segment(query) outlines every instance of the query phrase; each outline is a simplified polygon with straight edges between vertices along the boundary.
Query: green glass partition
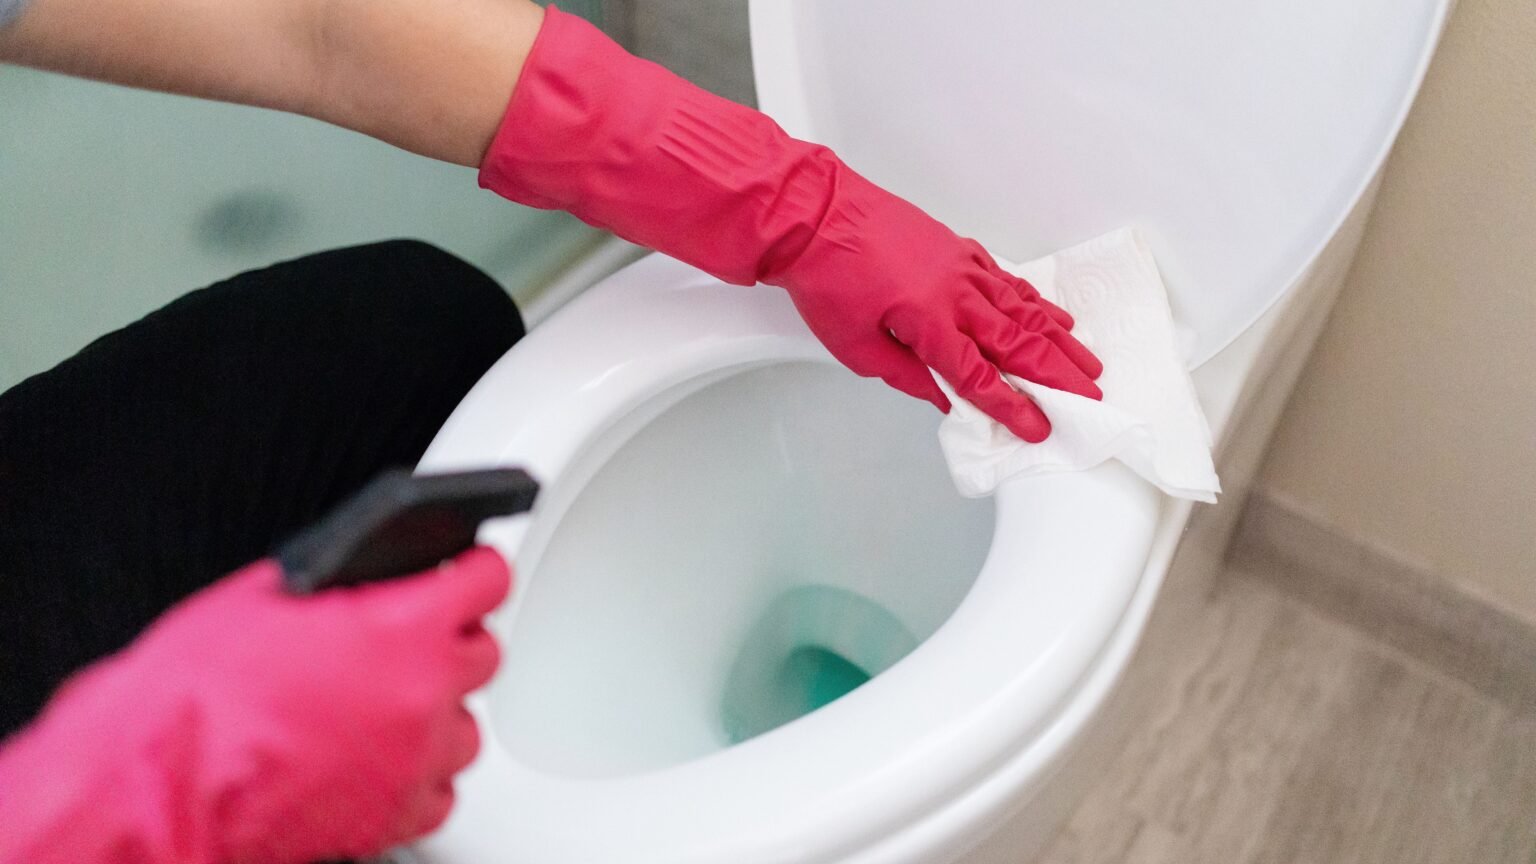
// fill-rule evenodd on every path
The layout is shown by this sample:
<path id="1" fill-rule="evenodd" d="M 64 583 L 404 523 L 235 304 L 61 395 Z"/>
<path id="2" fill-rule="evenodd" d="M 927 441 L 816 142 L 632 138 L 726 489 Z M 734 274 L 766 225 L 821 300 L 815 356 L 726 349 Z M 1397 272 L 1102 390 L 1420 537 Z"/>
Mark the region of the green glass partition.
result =
<path id="1" fill-rule="evenodd" d="M 185 292 L 236 273 L 323 249 L 398 237 L 426 239 L 480 266 L 526 303 L 552 278 L 607 236 L 566 215 L 516 206 L 477 187 L 473 170 L 428 160 L 350 132 L 297 116 L 121 88 L 13 67 L 0 67 L 0 389 L 57 363 L 103 332 L 122 326 Z"/>

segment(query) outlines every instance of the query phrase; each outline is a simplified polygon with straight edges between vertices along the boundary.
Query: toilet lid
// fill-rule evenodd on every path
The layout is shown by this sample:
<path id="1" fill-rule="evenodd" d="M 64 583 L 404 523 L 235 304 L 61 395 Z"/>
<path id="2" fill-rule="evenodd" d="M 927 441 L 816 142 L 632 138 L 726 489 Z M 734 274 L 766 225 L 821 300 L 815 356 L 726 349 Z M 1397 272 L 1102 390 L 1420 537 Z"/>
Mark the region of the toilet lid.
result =
<path id="1" fill-rule="evenodd" d="M 1191 334 L 1189 360 L 1195 366 L 1226 346 L 1295 282 L 1370 185 L 1407 111 L 1448 8 L 1447 0 L 1309 0 L 1261 4 L 1203 0 L 1126 3 L 1111 0 L 973 0 L 961 4 L 910 0 L 775 0 L 752 3 L 752 41 L 759 101 L 791 134 L 832 146 L 849 164 L 1007 259 L 1027 261 L 1133 222 L 1148 235 L 1168 286 L 1176 318 Z"/>

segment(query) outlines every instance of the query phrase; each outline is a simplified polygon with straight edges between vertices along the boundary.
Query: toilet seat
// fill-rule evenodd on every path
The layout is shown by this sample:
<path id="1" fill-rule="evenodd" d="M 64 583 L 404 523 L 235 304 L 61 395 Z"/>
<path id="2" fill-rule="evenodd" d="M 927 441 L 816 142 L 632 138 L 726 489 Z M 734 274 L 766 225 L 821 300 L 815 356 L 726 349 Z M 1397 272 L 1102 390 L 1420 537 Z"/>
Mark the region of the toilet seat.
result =
<path id="1" fill-rule="evenodd" d="M 553 775 L 521 763 L 497 737 L 488 698 L 479 693 L 470 701 L 485 733 L 482 757 L 458 780 L 459 802 L 445 827 L 414 850 L 422 861 L 813 861 L 834 859 L 903 829 L 997 767 L 1061 710 L 1117 627 L 1141 576 L 1161 507 L 1156 491 L 1116 463 L 1089 472 L 1020 478 L 996 494 L 996 533 L 982 571 L 952 616 L 911 654 L 846 697 L 768 734 L 669 768 L 624 776 L 585 778 Z M 848 376 L 813 338 L 781 291 L 725 285 L 677 261 L 653 254 L 594 288 L 531 335 L 487 374 L 480 386 L 508 397 L 468 403 L 449 421 L 420 466 L 428 472 L 499 462 L 527 466 L 546 486 L 532 519 L 490 523 L 482 534 L 537 580 L 542 526 L 554 525 L 590 478 L 582 465 L 602 463 L 609 450 L 677 400 L 716 380 L 774 363 L 812 362 Z M 517 625 L 517 600 L 490 625 L 502 637 Z M 570 339 L 600 348 L 586 356 L 570 357 Z M 570 430 L 591 430 L 577 441 Z"/>
<path id="2" fill-rule="evenodd" d="M 1189 340 L 1191 366 L 1208 359 L 1218 439 L 1266 346 L 1232 341 L 1315 265 L 1348 219 L 1355 223 L 1419 83 L 1447 9 L 1446 0 L 1242 7 L 1206 0 L 1150 4 L 978 2 L 960 13 L 940 3 L 774 1 L 751 3 L 756 80 L 764 108 L 792 133 L 829 144 L 855 168 L 1007 257 L 1022 261 L 1132 222 L 1148 235 Z M 470 701 L 485 733 L 481 758 L 458 781 L 459 802 L 446 825 L 411 851 L 422 862 L 868 862 L 950 860 L 1040 788 L 1126 663 L 1189 512 L 1114 463 L 1088 472 L 1012 479 L 997 491 L 994 537 L 978 576 L 951 615 L 907 657 L 843 698 L 757 739 L 649 771 L 584 777 L 534 768 L 496 731 L 495 706 L 483 691 Z M 501 637 L 513 631 L 548 537 L 608 456 L 675 404 L 753 371 L 800 363 L 837 370 L 779 291 L 729 286 L 656 254 L 601 283 L 538 328 L 488 373 L 446 425 L 420 465 L 425 472 L 518 463 L 547 483 L 531 521 L 490 524 L 482 536 L 515 557 L 522 586 L 491 625 Z"/>

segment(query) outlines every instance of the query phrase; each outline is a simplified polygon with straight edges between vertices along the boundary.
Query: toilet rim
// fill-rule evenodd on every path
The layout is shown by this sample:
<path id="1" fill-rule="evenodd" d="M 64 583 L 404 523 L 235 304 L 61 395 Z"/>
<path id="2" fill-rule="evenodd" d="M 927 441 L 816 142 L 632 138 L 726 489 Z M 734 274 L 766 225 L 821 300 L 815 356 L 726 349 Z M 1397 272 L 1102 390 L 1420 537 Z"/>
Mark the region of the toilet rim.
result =
<path id="1" fill-rule="evenodd" d="M 535 848 L 547 860 L 818 860 L 850 852 L 881 838 L 980 781 L 1006 756 L 1028 745 L 1061 709 L 1118 627 L 1144 570 L 1161 504 L 1155 489 L 1113 463 L 1089 472 L 1021 478 L 998 489 L 995 538 L 975 583 L 950 618 L 907 658 L 840 700 L 769 734 L 691 761 L 644 774 L 593 779 L 546 775 L 521 764 L 497 739 L 482 693 L 470 699 L 485 742 L 480 757 L 458 782 L 459 803 L 446 826 L 417 848 L 425 861 L 522 860 Z M 481 538 L 508 552 L 531 578 L 537 578 L 537 547 L 587 478 L 569 472 L 598 437 L 621 440 L 681 398 L 714 381 L 774 362 L 835 362 L 806 330 L 784 295 L 771 289 L 730 287 L 679 263 L 655 254 L 609 278 L 537 329 L 477 385 L 425 455 L 419 470 L 436 471 L 490 463 L 527 465 L 547 486 L 532 520 L 491 523 Z M 500 634 L 515 623 L 515 604 L 491 622 Z M 578 831 L 580 825 L 603 825 L 604 831 Z M 604 436 L 625 422 L 634 428 Z"/>

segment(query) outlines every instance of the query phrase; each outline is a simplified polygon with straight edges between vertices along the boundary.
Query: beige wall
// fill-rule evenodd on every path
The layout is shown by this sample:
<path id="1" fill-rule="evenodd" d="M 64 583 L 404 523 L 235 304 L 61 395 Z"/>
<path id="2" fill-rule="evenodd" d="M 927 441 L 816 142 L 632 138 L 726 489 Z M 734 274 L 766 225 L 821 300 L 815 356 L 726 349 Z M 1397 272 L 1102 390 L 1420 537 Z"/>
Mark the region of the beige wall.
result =
<path id="1" fill-rule="evenodd" d="M 1536 3 L 1531 0 L 1461 0 L 1387 170 L 1378 205 L 1338 306 L 1283 419 L 1260 481 L 1261 491 L 1353 537 L 1439 575 L 1536 622 Z"/>

